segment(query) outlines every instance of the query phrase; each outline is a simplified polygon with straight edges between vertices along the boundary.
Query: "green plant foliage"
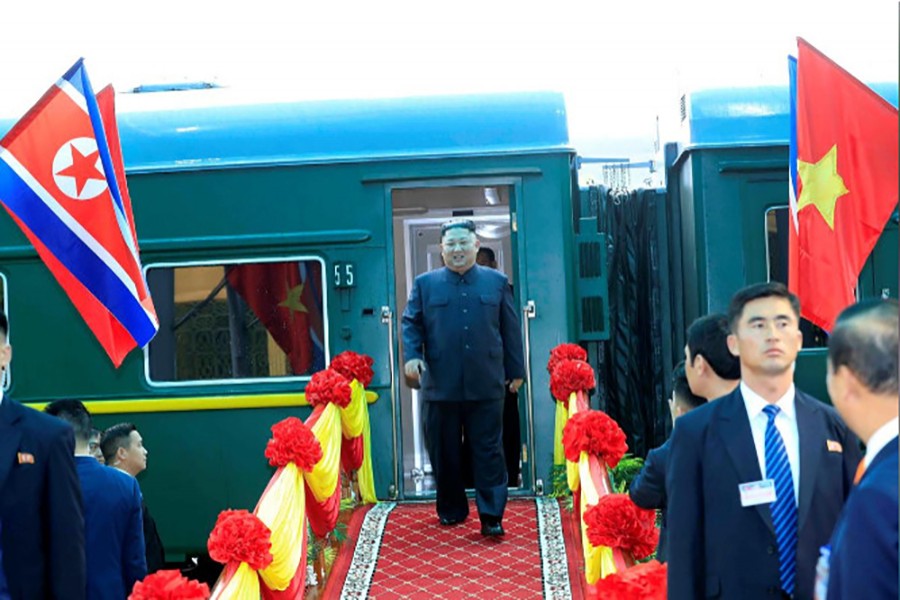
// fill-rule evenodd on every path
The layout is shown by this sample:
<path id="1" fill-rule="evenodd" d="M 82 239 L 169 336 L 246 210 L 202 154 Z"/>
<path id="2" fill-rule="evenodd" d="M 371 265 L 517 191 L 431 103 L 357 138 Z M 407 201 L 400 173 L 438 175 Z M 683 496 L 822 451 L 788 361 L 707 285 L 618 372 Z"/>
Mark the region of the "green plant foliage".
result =
<path id="1" fill-rule="evenodd" d="M 566 466 L 565 464 L 561 465 L 553 465 L 551 468 L 551 477 L 550 475 L 551 487 L 549 497 L 559 498 L 560 497 L 571 496 L 571 490 L 569 490 L 567 477 Z"/>
<path id="2" fill-rule="evenodd" d="M 637 476 L 643 466 L 644 459 L 626 454 L 619 462 L 615 469 L 610 469 L 609 472 L 613 491 L 617 493 L 627 493 L 632 480 Z"/>

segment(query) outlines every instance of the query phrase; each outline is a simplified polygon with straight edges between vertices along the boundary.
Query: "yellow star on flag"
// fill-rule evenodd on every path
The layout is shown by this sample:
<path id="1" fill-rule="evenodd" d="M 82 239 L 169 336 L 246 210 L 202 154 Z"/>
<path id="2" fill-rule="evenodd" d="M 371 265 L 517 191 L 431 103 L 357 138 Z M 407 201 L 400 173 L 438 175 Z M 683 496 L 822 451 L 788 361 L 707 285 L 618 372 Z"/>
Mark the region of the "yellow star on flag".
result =
<path id="1" fill-rule="evenodd" d="M 835 144 L 817 163 L 808 163 L 798 159 L 798 174 L 802 184 L 802 190 L 798 199 L 798 212 L 808 205 L 814 205 L 831 229 L 834 230 L 834 222 L 835 206 L 838 198 L 848 193 L 841 176 L 837 171 L 837 148 Z"/>
<path id="2" fill-rule="evenodd" d="M 301 301 L 301 297 L 304 288 L 304 284 L 299 285 L 289 289 L 287 296 L 284 301 L 278 304 L 278 306 L 287 308 L 293 312 L 297 312 L 308 313 L 307 309 Z"/>

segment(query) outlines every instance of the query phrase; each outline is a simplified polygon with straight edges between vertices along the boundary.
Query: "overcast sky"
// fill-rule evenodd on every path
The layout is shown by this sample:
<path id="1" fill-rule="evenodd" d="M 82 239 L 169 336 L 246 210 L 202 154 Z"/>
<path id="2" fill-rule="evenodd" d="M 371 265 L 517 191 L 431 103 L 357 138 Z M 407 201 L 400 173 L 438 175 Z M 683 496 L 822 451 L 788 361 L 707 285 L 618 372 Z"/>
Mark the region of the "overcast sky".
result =
<path id="1" fill-rule="evenodd" d="M 587 154 L 615 153 L 618 143 L 637 161 L 650 158 L 657 116 L 661 117 L 663 142 L 677 134 L 678 97 L 689 89 L 786 82 L 786 56 L 795 49 L 795 37 L 800 35 L 865 81 L 897 81 L 898 68 L 898 3 L 887 0 L 756 0 L 749 2 L 682 0 L 594 0 L 590 1 L 456 0 L 451 2 L 388 0 L 362 2 L 257 0 L 237 4 L 215 0 L 158 0 L 138 3 L 107 0 L 77 0 L 65 4 L 15 1 L 3 7 L 3 59 L 0 63 L 0 116 L 19 116 L 80 56 L 84 56 L 95 90 L 112 81 L 119 90 L 142 83 L 194 80 L 214 81 L 238 90 L 251 89 L 273 98 L 336 98 L 546 89 L 565 93 L 573 145 Z"/>

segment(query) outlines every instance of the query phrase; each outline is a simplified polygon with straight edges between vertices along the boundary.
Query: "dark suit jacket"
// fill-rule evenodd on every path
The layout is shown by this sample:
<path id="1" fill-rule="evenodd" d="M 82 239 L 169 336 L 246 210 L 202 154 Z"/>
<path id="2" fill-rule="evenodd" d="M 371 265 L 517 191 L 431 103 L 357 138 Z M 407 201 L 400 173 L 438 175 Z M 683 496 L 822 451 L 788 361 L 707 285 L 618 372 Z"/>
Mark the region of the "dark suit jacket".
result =
<path id="1" fill-rule="evenodd" d="M 666 474 L 667 464 L 669 459 L 671 438 L 661 446 L 652 450 L 648 454 L 641 471 L 632 482 L 629 491 L 632 501 L 642 509 L 661 509 L 661 521 L 660 534 L 657 552 L 657 560 L 665 563 L 667 554 L 667 517 Z"/>
<path id="2" fill-rule="evenodd" d="M 418 276 L 415 280 L 402 319 L 405 360 L 423 359 L 427 366 L 422 382 L 423 399 L 429 401 L 498 400 L 504 398 L 506 381 L 524 377 L 523 351 L 518 318 L 508 280 L 504 274 L 492 269 L 475 265 L 462 276 L 444 267 Z"/>
<path id="3" fill-rule="evenodd" d="M 755 600 L 772 596 L 780 589 L 778 553 L 769 504 L 741 507 L 738 484 L 761 480 L 760 468 L 742 395 L 738 387 L 734 392 L 688 413 L 677 420 L 673 434 L 667 477 L 668 511 L 668 597 L 672 600 L 694 600 L 706 597 Z M 812 598 L 819 548 L 827 542 L 850 490 L 860 455 L 858 440 L 850 433 L 833 408 L 797 390 L 795 401 L 799 438 L 800 472 L 798 508 L 798 538 L 795 598 L 805 600 Z M 826 443 L 830 440 L 842 445 L 842 452 L 831 451 Z"/>
<path id="4" fill-rule="evenodd" d="M 147 573 L 146 567 L 141 508 L 141 495 L 136 479 L 123 471 L 102 465 L 92 456 L 77 456 L 76 463 L 84 500 L 88 590 L 88 597 L 92 600 L 121 600 L 129 595 L 136 581 L 142 580 Z"/>
<path id="5" fill-rule="evenodd" d="M 58 419 L 23 406 L 5 396 L 0 403 L 0 519 L 2 523 L 2 538 L 3 566 L 11 597 L 15 600 L 34 600 L 43 599 L 84 600 L 86 588 L 84 530 L 81 493 L 74 458 L 74 437 L 70 426 Z"/>
<path id="6" fill-rule="evenodd" d="M 884 599 L 898 599 L 898 439 L 894 438 L 871 462 L 860 482 L 851 493 L 831 540 L 831 554 L 827 600 Z"/>
<path id="7" fill-rule="evenodd" d="M 157 529 L 156 523 L 149 511 L 145 502 L 142 499 L 143 523 L 143 528 L 147 566 L 148 573 L 153 573 L 165 567 L 165 556 L 163 544 Z"/>

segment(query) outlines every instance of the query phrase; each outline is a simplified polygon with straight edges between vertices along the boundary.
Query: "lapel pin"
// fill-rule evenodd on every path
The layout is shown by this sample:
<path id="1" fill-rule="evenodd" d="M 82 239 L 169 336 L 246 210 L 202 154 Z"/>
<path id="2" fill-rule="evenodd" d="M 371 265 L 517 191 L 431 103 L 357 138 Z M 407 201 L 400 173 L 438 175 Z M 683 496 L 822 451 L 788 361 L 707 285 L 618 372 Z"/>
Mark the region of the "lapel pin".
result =
<path id="1" fill-rule="evenodd" d="M 827 440 L 826 443 L 828 451 L 838 453 L 842 453 L 842 446 L 840 442 L 833 440 Z"/>
<path id="2" fill-rule="evenodd" d="M 35 460 L 33 454 L 26 452 L 17 452 L 18 464 L 34 464 Z"/>

